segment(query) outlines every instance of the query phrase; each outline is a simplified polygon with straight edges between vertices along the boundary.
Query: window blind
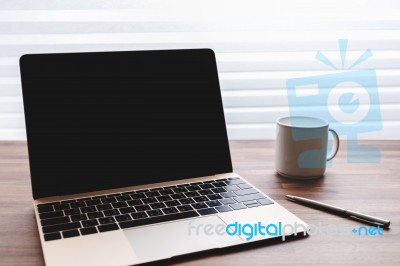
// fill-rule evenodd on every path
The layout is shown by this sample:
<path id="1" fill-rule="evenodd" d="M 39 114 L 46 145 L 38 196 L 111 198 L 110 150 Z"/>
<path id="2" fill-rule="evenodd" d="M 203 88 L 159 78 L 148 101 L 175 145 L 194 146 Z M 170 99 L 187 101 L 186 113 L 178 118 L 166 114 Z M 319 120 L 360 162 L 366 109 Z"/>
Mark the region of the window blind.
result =
<path id="1" fill-rule="evenodd" d="M 382 130 L 360 134 L 361 139 L 398 139 L 400 128 L 400 19 L 400 3 L 393 1 L 229 1 L 127 1 L 117 0 L 111 1 L 87 0 L 53 1 L 49 0 L 37 1 L 0 1 L 0 139 L 26 139 L 18 61 L 21 54 L 32 53 L 136 50 L 191 48 L 212 48 L 216 54 L 229 139 L 273 139 L 275 135 L 275 119 L 290 114 L 286 84 L 288 79 L 329 74 L 340 71 L 316 60 L 315 55 L 319 50 L 337 66 L 341 66 L 341 57 L 338 45 L 338 39 L 348 39 L 345 68 L 350 66 L 369 48 L 372 52 L 372 57 L 352 69 L 375 69 L 379 94 L 379 105 L 382 121 L 370 120 L 367 124 L 382 123 Z M 328 107 L 324 106 L 313 106 L 317 111 Z M 360 105 L 360 110 L 371 107 Z"/>

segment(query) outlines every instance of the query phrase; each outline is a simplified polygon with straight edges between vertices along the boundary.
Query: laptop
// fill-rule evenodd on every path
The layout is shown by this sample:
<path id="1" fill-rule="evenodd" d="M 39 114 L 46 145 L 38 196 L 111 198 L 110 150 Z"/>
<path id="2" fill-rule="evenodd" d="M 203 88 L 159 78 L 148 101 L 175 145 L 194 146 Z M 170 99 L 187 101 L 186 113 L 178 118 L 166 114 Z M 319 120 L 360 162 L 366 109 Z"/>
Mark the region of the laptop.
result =
<path id="1" fill-rule="evenodd" d="M 34 209 L 46 265 L 132 265 L 161 260 L 190 253 L 244 244 L 291 234 L 304 234 L 307 224 L 284 208 L 245 179 L 233 172 L 214 51 L 208 49 L 106 52 L 22 55 L 20 64 Z M 297 225 L 291 232 L 285 225 Z"/>

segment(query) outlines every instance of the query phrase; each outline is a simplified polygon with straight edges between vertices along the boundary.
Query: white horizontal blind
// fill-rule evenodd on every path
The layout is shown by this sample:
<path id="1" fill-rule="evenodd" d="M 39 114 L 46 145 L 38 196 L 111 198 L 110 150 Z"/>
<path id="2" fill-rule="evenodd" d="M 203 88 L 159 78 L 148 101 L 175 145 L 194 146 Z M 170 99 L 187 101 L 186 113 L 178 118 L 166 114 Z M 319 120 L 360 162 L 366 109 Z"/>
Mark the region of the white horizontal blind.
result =
<path id="1" fill-rule="evenodd" d="M 177 48 L 212 48 L 216 54 L 229 137 L 233 139 L 273 139 L 275 135 L 274 122 L 276 118 L 289 114 L 286 79 L 319 75 L 338 72 L 315 59 L 316 52 L 320 51 L 336 65 L 342 65 L 337 39 L 348 39 L 347 68 L 367 49 L 372 49 L 373 56 L 353 69 L 376 69 L 383 126 L 383 130 L 360 135 L 360 138 L 377 139 L 398 139 L 400 129 L 400 4 L 395 1 L 236 1 L 171 1 L 85 0 L 55 1 L 51 0 L 33 1 L 0 1 L 0 139 L 25 139 L 25 131 L 18 60 L 21 55 L 30 53 L 166 49 Z M 375 124 L 380 121 L 368 121 Z"/>

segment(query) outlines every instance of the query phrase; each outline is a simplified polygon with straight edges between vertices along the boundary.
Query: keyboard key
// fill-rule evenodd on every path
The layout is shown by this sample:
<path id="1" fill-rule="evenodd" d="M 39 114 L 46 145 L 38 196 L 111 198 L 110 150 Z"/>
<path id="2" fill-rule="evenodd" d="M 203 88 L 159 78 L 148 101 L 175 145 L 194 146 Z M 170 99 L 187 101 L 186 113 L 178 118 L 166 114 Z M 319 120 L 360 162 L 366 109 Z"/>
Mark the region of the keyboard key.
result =
<path id="1" fill-rule="evenodd" d="M 259 193 L 258 191 L 253 188 L 248 188 L 250 189 L 246 189 L 235 191 L 234 193 L 238 196 L 240 196 L 252 194 Z"/>
<path id="2" fill-rule="evenodd" d="M 215 187 L 211 184 L 207 183 L 206 184 L 198 185 L 203 189 L 210 189 Z"/>
<path id="3" fill-rule="evenodd" d="M 210 207 L 214 207 L 223 205 L 217 200 L 215 200 L 213 201 L 206 202 L 206 204 Z"/>
<path id="4" fill-rule="evenodd" d="M 185 198 L 187 199 L 181 199 L 179 200 L 181 204 L 188 204 L 195 203 L 195 201 L 194 200 L 190 198 Z"/>
<path id="5" fill-rule="evenodd" d="M 171 214 L 179 212 L 177 211 L 179 210 L 174 207 L 168 207 L 170 208 L 165 208 L 161 210 L 166 214 Z"/>
<path id="6" fill-rule="evenodd" d="M 136 211 L 140 212 L 142 211 L 151 210 L 150 206 L 146 205 L 137 205 L 139 206 L 135 206 Z"/>
<path id="7" fill-rule="evenodd" d="M 180 193 L 187 192 L 189 191 L 184 187 L 179 187 L 172 190 L 176 193 Z"/>
<path id="8" fill-rule="evenodd" d="M 81 227 L 81 224 L 78 222 L 72 222 L 74 223 L 57 224 L 59 225 L 46 226 L 42 227 L 42 230 L 44 234 L 56 232 L 62 231 L 66 230 L 77 229 Z"/>
<path id="9" fill-rule="evenodd" d="M 122 195 L 114 197 L 120 202 L 122 202 L 126 201 L 131 200 L 131 197 L 128 195 Z"/>
<path id="10" fill-rule="evenodd" d="M 168 195 L 164 195 L 166 196 L 160 196 L 156 197 L 159 202 L 168 201 L 173 199 Z"/>
<path id="11" fill-rule="evenodd" d="M 112 203 L 112 205 L 115 209 L 116 208 L 128 207 L 127 203 L 122 201 L 120 202 Z"/>
<path id="12" fill-rule="evenodd" d="M 151 198 L 151 197 L 160 196 L 160 193 L 157 191 L 152 191 L 145 193 L 146 197 Z"/>
<path id="13" fill-rule="evenodd" d="M 88 227 L 86 228 L 81 228 L 80 231 L 81 235 L 86 235 L 93 234 L 97 233 L 97 229 L 94 227 Z"/>
<path id="14" fill-rule="evenodd" d="M 257 204 L 259 203 L 255 200 L 250 200 L 252 201 L 241 202 L 247 206 L 248 205 L 249 205 L 257 203 Z"/>
<path id="15" fill-rule="evenodd" d="M 141 199 L 143 200 L 141 201 L 145 204 L 149 204 L 158 202 L 157 201 L 156 198 L 152 197 L 148 198 Z"/>
<path id="16" fill-rule="evenodd" d="M 237 203 L 233 198 L 227 198 L 219 200 L 223 205 L 225 205 Z"/>
<path id="17" fill-rule="evenodd" d="M 157 209 L 166 207 L 166 205 L 164 203 L 160 202 L 151 204 L 150 205 L 152 209 Z"/>
<path id="18" fill-rule="evenodd" d="M 133 200 L 127 201 L 127 204 L 130 206 L 142 205 L 143 204 L 141 200 L 140 199 L 137 199 Z"/>
<path id="19" fill-rule="evenodd" d="M 134 194 L 137 192 L 133 191 L 129 191 L 127 192 L 121 193 L 121 195 L 126 195 L 131 196 L 129 195 Z"/>
<path id="20" fill-rule="evenodd" d="M 89 219 L 99 218 L 104 217 L 104 216 L 102 212 L 91 212 L 93 213 L 88 213 L 87 215 Z"/>
<path id="21" fill-rule="evenodd" d="M 182 193 L 177 193 L 179 194 L 175 194 L 171 195 L 171 198 L 176 200 L 177 199 L 183 199 L 187 197 Z"/>
<path id="22" fill-rule="evenodd" d="M 132 207 L 127 207 L 125 208 L 120 208 L 119 210 L 121 214 L 125 214 L 135 212 L 137 211 Z"/>
<path id="23" fill-rule="evenodd" d="M 220 193 L 228 191 L 224 188 L 220 187 L 211 189 L 214 193 Z"/>
<path id="24" fill-rule="evenodd" d="M 121 195 L 121 193 L 115 193 L 106 195 L 108 197 L 113 197 Z"/>
<path id="25" fill-rule="evenodd" d="M 228 191 L 235 191 L 240 189 L 238 186 L 234 185 L 230 186 L 223 187 Z"/>
<path id="26" fill-rule="evenodd" d="M 274 203 L 270 200 L 266 198 L 262 198 L 264 199 L 259 199 L 257 200 L 260 204 L 265 205 L 273 204 Z"/>
<path id="27" fill-rule="evenodd" d="M 90 220 L 82 221 L 82 226 L 85 227 L 90 227 L 98 225 L 98 221 L 96 219 L 92 219 Z"/>
<path id="28" fill-rule="evenodd" d="M 246 206 L 244 204 L 240 203 L 234 203 L 236 204 L 231 204 L 229 205 L 231 208 L 235 210 L 246 209 Z"/>
<path id="29" fill-rule="evenodd" d="M 111 216 L 118 215 L 120 214 L 118 210 L 116 209 L 111 209 L 113 210 L 109 210 L 103 211 L 103 212 L 105 216 Z"/>
<path id="30" fill-rule="evenodd" d="M 76 215 L 73 215 L 70 217 L 72 222 L 82 221 L 87 219 L 87 218 L 86 214 L 80 214 Z"/>
<path id="31" fill-rule="evenodd" d="M 228 178 L 228 180 L 236 180 L 241 178 L 239 177 L 232 177 Z"/>
<path id="32" fill-rule="evenodd" d="M 105 232 L 109 231 L 118 230 L 120 229 L 118 225 L 116 224 L 105 224 L 107 225 L 103 225 L 97 226 L 97 228 L 99 231 L 100 232 Z"/>
<path id="33" fill-rule="evenodd" d="M 92 206 L 102 204 L 102 202 L 98 199 L 94 199 L 86 201 L 86 205 L 88 206 Z"/>
<path id="34" fill-rule="evenodd" d="M 242 180 L 240 179 L 236 179 L 234 180 L 230 180 L 226 181 L 226 184 L 229 185 L 236 185 L 246 183 Z"/>
<path id="35" fill-rule="evenodd" d="M 261 206 L 258 202 L 254 202 L 256 203 L 248 204 L 244 204 L 249 208 Z"/>
<path id="36" fill-rule="evenodd" d="M 136 220 L 124 222 L 119 223 L 119 224 L 122 229 L 135 227 L 139 226 L 152 224 L 170 221 L 195 217 L 197 217 L 200 215 L 195 211 L 186 211 L 188 212 L 174 213 L 176 214 L 165 215 L 154 217 L 152 217 L 145 219 Z"/>
<path id="37" fill-rule="evenodd" d="M 150 191 L 158 191 L 164 189 L 161 187 L 157 188 L 154 188 L 148 190 Z"/>
<path id="38" fill-rule="evenodd" d="M 182 206 L 177 206 L 178 210 L 182 212 L 187 211 L 193 210 L 193 207 L 189 205 L 180 205 Z"/>
<path id="39" fill-rule="evenodd" d="M 114 198 L 116 197 L 109 197 L 101 199 L 101 201 L 103 204 L 114 203 L 118 201 Z"/>
<path id="40" fill-rule="evenodd" d="M 222 181 L 217 181 L 219 182 L 215 182 L 211 184 L 215 187 L 225 187 L 226 185 L 226 183 Z"/>
<path id="41" fill-rule="evenodd" d="M 208 208 L 208 206 L 204 203 L 194 203 L 196 204 L 192 204 L 193 208 L 197 209 Z"/>
<path id="42" fill-rule="evenodd" d="M 41 220 L 41 225 L 44 226 L 59 224 L 66 223 L 70 222 L 70 221 L 69 217 L 56 217 L 58 218 L 53 218 L 49 219 Z"/>
<path id="43" fill-rule="evenodd" d="M 252 194 L 248 195 L 240 196 L 234 198 L 236 201 L 241 202 L 255 200 L 266 198 L 265 196 L 264 196 L 260 193 L 255 193 L 257 194 Z"/>
<path id="44" fill-rule="evenodd" d="M 99 218 L 98 220 L 100 224 L 105 225 L 103 224 L 115 223 L 115 221 L 113 217 L 105 217 L 103 218 Z"/>
<path id="45" fill-rule="evenodd" d="M 162 211 L 159 209 L 154 209 L 156 210 L 147 211 L 148 216 L 152 217 L 156 216 L 163 215 Z"/>
<path id="46" fill-rule="evenodd" d="M 53 206 L 61 203 L 59 202 L 49 202 L 51 203 L 47 203 L 39 204 L 37 206 L 38 208 L 43 207 L 49 206 Z"/>
<path id="47" fill-rule="evenodd" d="M 196 185 L 192 185 L 185 188 L 190 192 L 197 191 L 197 190 L 201 190 L 202 189 L 198 186 Z"/>
<path id="48" fill-rule="evenodd" d="M 69 230 L 67 231 L 63 231 L 62 234 L 64 238 L 69 238 L 73 237 L 80 236 L 79 231 L 77 230 Z"/>
<path id="49" fill-rule="evenodd" d="M 201 209 L 197 211 L 202 215 L 208 215 L 218 213 L 214 208 L 207 208 L 205 209 Z"/>
<path id="50" fill-rule="evenodd" d="M 201 196 L 197 197 L 192 198 L 197 202 L 201 202 L 208 201 L 208 198 L 205 196 Z"/>
<path id="51" fill-rule="evenodd" d="M 57 233 L 44 234 L 44 239 L 45 241 L 49 241 L 61 239 L 61 234 L 59 232 L 55 232 Z"/>
<path id="52" fill-rule="evenodd" d="M 190 183 L 191 186 L 195 185 L 199 185 L 203 183 L 204 182 L 198 181 L 200 182 L 196 182 Z"/>
<path id="53" fill-rule="evenodd" d="M 70 207 L 71 206 L 67 203 L 62 203 L 64 204 L 54 205 L 54 210 L 58 211 L 61 210 L 69 209 Z"/>
<path id="54" fill-rule="evenodd" d="M 170 185 L 172 186 L 167 186 L 162 189 L 170 189 L 175 188 L 178 186 Z"/>
<path id="55" fill-rule="evenodd" d="M 98 205 L 97 208 L 98 211 L 102 211 L 114 209 L 113 208 L 111 205 L 112 204 L 101 204 L 103 205 Z"/>
<path id="56" fill-rule="evenodd" d="M 143 193 L 134 193 L 136 194 L 131 194 L 131 197 L 133 200 L 138 199 L 146 198 L 146 195 Z"/>
<path id="57" fill-rule="evenodd" d="M 73 208 L 75 209 L 70 209 L 64 210 L 65 215 L 73 215 L 80 214 L 80 210 L 77 208 Z"/>
<path id="58" fill-rule="evenodd" d="M 207 189 L 203 190 L 201 190 L 197 192 L 201 195 L 207 195 L 214 194 L 211 190 Z"/>
<path id="59" fill-rule="evenodd" d="M 131 213 L 131 217 L 134 219 L 141 219 L 146 218 L 149 216 L 144 212 L 139 212 L 135 213 Z"/>
<path id="60" fill-rule="evenodd" d="M 40 219 L 44 219 L 53 218 L 60 217 L 64 216 L 64 215 L 63 211 L 57 211 L 53 212 L 48 212 L 39 214 Z"/>
<path id="61" fill-rule="evenodd" d="M 86 205 L 85 201 L 79 201 L 71 203 L 70 202 L 70 207 L 73 208 L 78 208 L 85 207 Z"/>
<path id="62" fill-rule="evenodd" d="M 222 196 L 218 194 L 214 194 L 206 196 L 211 200 L 223 199 L 222 198 Z"/>
<path id="63" fill-rule="evenodd" d="M 116 221 L 119 222 L 125 221 L 132 220 L 131 216 L 128 214 L 125 214 L 121 215 L 115 216 Z"/>
<path id="64" fill-rule="evenodd" d="M 39 213 L 50 212 L 54 211 L 54 209 L 52 205 L 49 205 L 45 206 L 38 206 L 37 208 Z"/>
<path id="65" fill-rule="evenodd" d="M 221 213 L 224 212 L 232 211 L 232 209 L 228 206 L 218 206 L 214 208 L 218 210 L 217 211 Z"/>
<path id="66" fill-rule="evenodd" d="M 159 193 L 159 194 L 164 195 L 170 195 L 175 193 L 170 189 L 162 189 L 164 190 L 160 190 Z"/>
<path id="67" fill-rule="evenodd" d="M 241 189 L 248 189 L 253 187 L 248 184 L 244 183 L 242 184 L 238 184 L 237 186 Z"/>
<path id="68" fill-rule="evenodd" d="M 200 196 L 200 194 L 195 191 L 190 192 L 184 193 L 186 197 L 191 198 L 196 196 Z"/>
<path id="69" fill-rule="evenodd" d="M 171 200 L 173 201 L 168 201 L 164 202 L 166 206 L 171 207 L 181 205 L 179 201 L 175 200 Z"/>
<path id="70" fill-rule="evenodd" d="M 232 192 L 228 192 L 230 191 L 226 192 L 220 193 L 221 196 L 225 198 L 236 197 L 236 196 L 237 195 Z"/>
<path id="71" fill-rule="evenodd" d="M 144 189 L 136 191 L 136 193 L 141 194 L 145 193 L 143 192 L 147 192 L 150 190 L 148 189 Z"/>
<path id="72" fill-rule="evenodd" d="M 95 206 L 87 206 L 89 207 L 84 207 L 80 208 L 81 212 L 83 213 L 96 212 L 97 210 Z"/>

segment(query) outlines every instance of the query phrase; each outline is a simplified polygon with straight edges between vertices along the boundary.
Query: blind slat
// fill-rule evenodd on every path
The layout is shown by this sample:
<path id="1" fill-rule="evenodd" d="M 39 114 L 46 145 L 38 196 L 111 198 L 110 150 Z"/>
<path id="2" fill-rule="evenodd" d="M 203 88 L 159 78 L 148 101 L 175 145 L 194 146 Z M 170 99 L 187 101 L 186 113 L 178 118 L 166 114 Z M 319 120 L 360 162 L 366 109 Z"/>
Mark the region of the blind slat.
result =
<path id="1" fill-rule="evenodd" d="M 201 43 L 261 43 L 280 44 L 284 43 L 290 47 L 292 40 L 303 40 L 302 43 L 317 44 L 322 44 L 326 42 L 340 38 L 351 38 L 352 42 L 364 42 L 366 47 L 370 41 L 389 41 L 391 42 L 400 41 L 400 30 L 376 30 L 364 31 L 315 31 L 306 39 L 303 37 L 310 33 L 307 31 L 264 31 L 234 32 L 182 32 L 160 33 L 115 33 L 103 34 L 99 33 L 93 34 L 54 34 L 50 35 L 40 34 L 28 34 L 18 35 L 6 34 L 0 35 L 0 45 L 22 45 L 26 44 L 35 45 L 43 45 L 50 44 L 54 45 L 61 44 L 112 44 L 135 43 L 157 44 L 162 43 L 178 43 L 182 44 Z"/>

